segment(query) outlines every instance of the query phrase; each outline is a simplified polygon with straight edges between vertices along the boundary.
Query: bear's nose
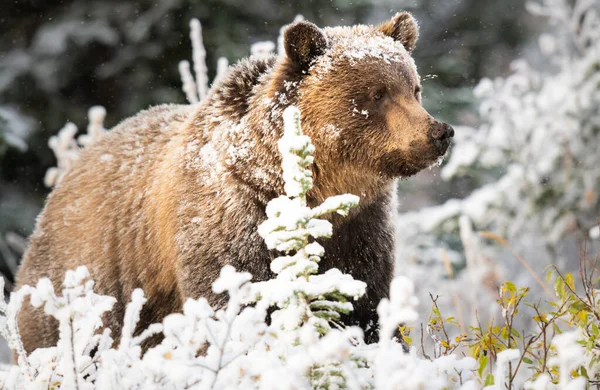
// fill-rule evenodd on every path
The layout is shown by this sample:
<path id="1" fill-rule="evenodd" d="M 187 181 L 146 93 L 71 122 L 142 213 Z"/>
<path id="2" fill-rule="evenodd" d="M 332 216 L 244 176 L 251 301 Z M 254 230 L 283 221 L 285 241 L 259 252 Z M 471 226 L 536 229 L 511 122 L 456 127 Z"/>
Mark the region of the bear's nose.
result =
<path id="1" fill-rule="evenodd" d="M 433 139 L 436 140 L 442 140 L 453 137 L 454 135 L 454 129 L 449 124 L 445 123 L 440 123 L 432 129 L 430 134 Z"/>

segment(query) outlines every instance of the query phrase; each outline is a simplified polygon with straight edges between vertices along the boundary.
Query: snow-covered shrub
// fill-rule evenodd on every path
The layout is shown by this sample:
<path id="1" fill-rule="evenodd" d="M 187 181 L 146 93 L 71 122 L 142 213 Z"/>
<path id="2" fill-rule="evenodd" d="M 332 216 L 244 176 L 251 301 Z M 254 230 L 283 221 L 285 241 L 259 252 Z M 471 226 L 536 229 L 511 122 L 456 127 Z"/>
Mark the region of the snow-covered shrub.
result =
<path id="1" fill-rule="evenodd" d="M 11 107 L 0 105 L 0 158 L 8 148 L 14 148 L 24 153 L 28 148 L 27 142 L 30 135 L 33 131 L 35 127 L 35 123 L 32 119 L 20 114 L 19 111 Z"/>
<path id="2" fill-rule="evenodd" d="M 442 177 L 446 179 L 463 176 L 485 184 L 463 199 L 452 199 L 441 205 L 399 215 L 398 260 L 410 277 L 419 282 L 424 297 L 428 292 L 452 291 L 455 277 L 472 287 L 459 292 L 463 310 L 471 314 L 478 308 L 485 319 L 502 280 L 511 280 L 519 284 L 530 284 L 546 265 L 554 263 L 564 268 L 569 266 L 560 251 L 568 240 L 575 242 L 572 233 L 593 236 L 600 211 L 600 154 L 596 151 L 600 140 L 600 22 L 598 2 L 583 0 L 545 0 L 528 4 L 529 12 L 548 18 L 550 24 L 549 31 L 540 37 L 538 46 L 544 61 L 530 66 L 524 59 L 514 61 L 512 74 L 504 78 L 482 79 L 474 92 L 481 102 L 479 111 L 482 123 L 479 129 L 457 127 L 455 143 L 449 160 L 442 170 Z M 501 251 L 509 247 L 526 256 L 531 272 L 524 263 L 509 268 L 502 265 Z M 476 320 L 472 314 L 465 323 L 473 324 Z M 538 282 L 530 286 L 542 292 Z M 478 231 L 491 231 L 484 238 Z M 455 276 L 454 271 L 465 268 Z"/>
<path id="3" fill-rule="evenodd" d="M 185 60 L 179 62 L 179 71 L 182 82 L 182 88 L 187 100 L 190 104 L 194 104 L 198 103 L 204 99 L 208 93 L 208 69 L 206 63 L 206 52 L 203 41 L 201 22 L 197 19 L 190 20 L 190 38 L 192 45 L 192 59 L 194 74 L 192 74 L 189 61 Z M 266 57 L 274 53 L 276 47 L 278 55 L 284 55 L 285 51 L 283 44 L 283 32 L 286 26 L 281 26 L 280 33 L 277 41 L 277 45 L 271 41 L 263 41 L 254 43 L 250 49 L 250 55 L 257 57 Z M 228 68 L 229 63 L 228 59 L 224 57 L 220 57 L 217 62 L 216 76 L 213 81 L 213 85 L 223 78 Z M 294 22 L 304 20 L 303 15 L 296 15 Z"/>
<path id="4" fill-rule="evenodd" d="M 538 312 L 534 320 L 540 328 L 526 336 L 511 326 L 529 291 L 507 282 L 500 291 L 499 304 L 502 309 L 504 323 L 474 329 L 471 335 L 455 342 L 464 344 L 477 359 L 460 357 L 446 335 L 434 340 L 442 346 L 451 348 L 451 352 L 430 356 L 414 347 L 407 353 L 390 336 L 400 323 L 413 324 L 417 318 L 413 283 L 405 277 L 397 277 L 392 282 L 389 299 L 383 299 L 378 308 L 380 320 L 380 343 L 368 345 L 361 342 L 359 329 L 324 326 L 333 317 L 317 315 L 322 306 L 299 303 L 323 284 L 300 273 L 289 280 L 297 289 L 290 289 L 282 303 L 275 303 L 276 310 L 270 323 L 265 320 L 269 301 L 256 297 L 281 286 L 279 278 L 256 284 L 250 282 L 251 276 L 226 265 L 212 287 L 216 293 L 228 293 L 229 301 L 225 308 L 217 310 L 209 306 L 204 298 L 186 301 L 181 314 L 172 314 L 138 334 L 134 333 L 145 298 L 141 290 L 135 290 L 126 311 L 120 344 L 114 345 L 108 328 L 100 332 L 102 314 L 113 307 L 114 298 L 95 294 L 86 267 L 67 272 L 61 297 L 56 294 L 49 280 L 43 278 L 36 287 L 26 286 L 12 294 L 9 304 L 0 303 L 0 334 L 7 339 L 18 357 L 18 366 L 0 368 L 1 388 L 120 389 L 286 388 L 469 389 L 483 388 L 585 389 L 588 384 L 597 382 L 600 371 L 600 344 L 598 292 L 592 287 L 597 270 L 582 263 L 583 291 L 577 293 L 573 275 L 558 275 L 555 290 L 557 297 L 550 312 Z M 27 356 L 20 340 L 16 317 L 27 295 L 34 306 L 41 307 L 59 321 L 60 339 L 56 347 L 39 349 Z M 142 341 L 160 332 L 164 335 L 163 341 L 142 355 Z M 340 288 L 333 287 L 323 293 L 331 296 L 324 305 L 336 310 Z M 442 332 L 452 319 L 438 317 Z M 364 286 L 347 278 L 345 285 L 355 285 L 359 292 Z M 345 277 L 328 276 L 339 286 Z M 255 306 L 244 306 L 248 301 L 255 301 Z"/>
<path id="5" fill-rule="evenodd" d="M 474 92 L 482 101 L 479 112 L 484 123 L 479 130 L 463 129 L 462 139 L 457 143 L 455 152 L 442 174 L 446 178 L 464 174 L 474 175 L 488 173 L 496 178 L 491 189 L 496 195 L 495 199 L 479 200 L 479 210 L 472 212 L 464 211 L 479 228 L 493 228 L 508 237 L 515 237 L 532 224 L 540 228 L 540 236 L 549 247 L 555 246 L 566 234 L 579 226 L 587 231 L 595 225 L 600 206 L 600 199 L 596 192 L 600 185 L 599 157 L 594 146 L 600 142 L 600 11 L 594 1 L 580 0 L 575 2 L 546 0 L 542 3 L 529 3 L 528 8 L 531 13 L 548 17 L 554 33 L 543 34 L 539 39 L 540 49 L 546 60 L 548 69 L 537 70 L 523 60 L 515 61 L 511 76 L 493 80 L 483 79 Z M 504 187 L 497 185 L 505 179 Z"/>
<path id="6" fill-rule="evenodd" d="M 190 39 L 192 43 L 192 56 L 193 68 L 195 76 L 191 73 L 189 61 L 184 60 L 179 63 L 179 70 L 181 77 L 183 90 L 189 103 L 194 104 L 198 103 L 204 99 L 208 93 L 208 70 L 206 64 L 206 52 L 203 41 L 201 22 L 197 19 L 190 20 Z M 217 64 L 217 72 L 213 84 L 219 81 L 225 74 L 228 68 L 229 63 L 226 57 L 219 57 Z"/>
<path id="7" fill-rule="evenodd" d="M 433 297 L 433 308 L 427 327 L 427 333 L 434 343 L 433 348 L 427 348 L 427 342 L 422 350 L 424 357 L 463 353 L 476 359 L 479 383 L 494 389 L 585 389 L 600 382 L 600 314 L 599 295 L 597 287 L 599 258 L 591 259 L 584 247 L 580 253 L 579 281 L 570 273 L 562 274 L 556 267 L 546 275 L 547 280 L 555 277 L 552 299 L 542 304 L 542 300 L 527 287 L 519 287 L 508 281 L 500 287 L 497 297 L 497 306 L 501 314 L 499 318 L 484 322 L 478 321 L 467 333 L 455 335 L 461 326 L 453 316 L 444 318 L 437 303 L 439 297 Z M 534 326 L 525 330 L 518 325 L 523 316 L 533 321 Z M 423 331 L 421 327 L 421 344 L 423 347 Z"/>
<path id="8" fill-rule="evenodd" d="M 87 128 L 87 134 L 83 134 L 76 138 L 78 130 L 76 125 L 69 122 L 60 130 L 56 136 L 49 137 L 48 145 L 53 151 L 57 160 L 57 167 L 52 167 L 48 169 L 44 178 L 44 184 L 48 187 L 53 187 L 58 184 L 74 162 L 79 158 L 80 148 L 91 145 L 99 139 L 106 131 L 103 125 L 106 114 L 105 108 L 101 106 L 95 106 L 90 108 L 88 112 L 89 124 Z"/>
<path id="9" fill-rule="evenodd" d="M 89 275 L 86 267 L 81 267 L 74 271 L 68 271 L 65 278 L 61 297 L 56 295 L 50 280 L 41 278 L 36 287 L 26 286 L 11 294 L 9 304 L 1 303 L 0 310 L 6 316 L 1 318 L 0 332 L 16 355 L 18 365 L 11 367 L 9 371 L 1 373 L 3 386 L 7 388 L 50 388 L 60 384 L 65 389 L 80 388 L 90 388 L 82 385 L 96 378 L 97 364 L 102 352 L 111 347 L 110 330 L 106 329 L 101 333 L 95 332 L 102 326 L 101 315 L 111 309 L 115 302 L 115 298 L 94 294 L 93 289 L 94 282 L 88 279 Z M 26 297 L 29 297 L 31 304 L 36 307 L 43 307 L 44 312 L 58 320 L 60 337 L 59 341 L 55 347 L 39 349 L 27 355 L 20 340 L 17 316 Z M 93 357 L 92 350 L 98 350 Z"/>

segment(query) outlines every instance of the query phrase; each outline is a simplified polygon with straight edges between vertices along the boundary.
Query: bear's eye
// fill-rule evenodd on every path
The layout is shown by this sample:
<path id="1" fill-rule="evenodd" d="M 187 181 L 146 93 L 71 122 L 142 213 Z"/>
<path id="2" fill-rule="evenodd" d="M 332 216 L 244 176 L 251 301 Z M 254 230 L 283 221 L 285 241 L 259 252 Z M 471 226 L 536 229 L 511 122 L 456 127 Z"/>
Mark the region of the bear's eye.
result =
<path id="1" fill-rule="evenodd" d="M 382 90 L 378 90 L 373 93 L 372 98 L 375 101 L 379 101 L 384 98 L 385 90 L 381 89 Z"/>
<path id="2" fill-rule="evenodd" d="M 414 91 L 414 95 L 416 99 L 416 100 L 420 101 L 421 87 L 422 86 L 416 85 Z"/>

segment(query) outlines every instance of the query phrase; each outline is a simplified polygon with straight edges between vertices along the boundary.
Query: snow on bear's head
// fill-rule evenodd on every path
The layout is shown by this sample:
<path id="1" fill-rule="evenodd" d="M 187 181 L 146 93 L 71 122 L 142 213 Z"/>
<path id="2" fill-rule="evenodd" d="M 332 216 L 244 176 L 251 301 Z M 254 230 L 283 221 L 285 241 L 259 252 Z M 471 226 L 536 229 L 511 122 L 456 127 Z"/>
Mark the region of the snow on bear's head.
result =
<path id="1" fill-rule="evenodd" d="M 299 76 L 297 80 L 297 106 L 302 111 L 303 127 L 315 144 L 317 151 L 327 151 L 330 159 L 351 164 L 358 170 L 383 177 L 411 176 L 434 163 L 447 152 L 454 130 L 448 125 L 435 120 L 421 105 L 421 89 L 420 78 L 411 55 L 418 37 L 418 26 L 411 14 L 404 12 L 397 14 L 389 21 L 378 26 L 357 25 L 350 27 L 336 27 L 320 29 L 314 24 L 303 21 L 292 24 L 285 30 L 284 37 L 287 65 Z"/>

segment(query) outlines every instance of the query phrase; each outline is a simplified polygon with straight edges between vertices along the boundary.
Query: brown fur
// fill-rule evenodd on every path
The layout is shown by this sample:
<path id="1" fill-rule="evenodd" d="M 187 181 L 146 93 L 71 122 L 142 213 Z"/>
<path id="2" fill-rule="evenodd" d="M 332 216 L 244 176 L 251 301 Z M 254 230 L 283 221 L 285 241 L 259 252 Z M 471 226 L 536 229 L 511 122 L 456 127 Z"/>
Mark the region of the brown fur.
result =
<path id="1" fill-rule="evenodd" d="M 346 218 L 332 217 L 334 238 L 321 241 L 327 252 L 320 265 L 321 272 L 334 266 L 368 283 L 367 297 L 360 299 L 349 321 L 367 328 L 367 341 L 375 340 L 376 304 L 387 294 L 393 273 L 395 194 L 395 177 L 412 175 L 435 161 L 450 144 L 441 126 L 421 107 L 416 69 L 403 44 L 411 51 L 417 36 L 416 24 L 397 16 L 382 27 L 360 26 L 322 30 L 306 21 L 290 26 L 285 34 L 287 57 L 241 61 L 198 107 L 166 105 L 144 111 L 120 124 L 95 144 L 83 151 L 80 160 L 51 194 L 40 217 L 18 275 L 18 285 L 35 284 L 40 277 L 49 277 L 59 290 L 65 271 L 85 264 L 96 281 L 96 292 L 116 297 L 118 302 L 105 323 L 118 339 L 125 306 L 134 288 L 143 288 L 148 298 L 139 327 L 143 327 L 181 309 L 184 299 L 206 296 L 213 305 L 222 305 L 225 297 L 213 295 L 211 285 L 225 263 L 251 273 L 256 281 L 272 277 L 269 264 L 276 254 L 269 251 L 257 233 L 257 225 L 264 221 L 266 202 L 283 192 L 279 154 L 276 145 L 282 134 L 281 112 L 292 103 L 301 110 L 303 130 L 315 143 L 314 188 L 309 195 L 309 203 L 314 206 L 329 196 L 344 193 L 360 195 L 362 204 Z M 42 312 L 27 305 L 18 317 L 26 350 L 53 345 L 57 340 L 57 327 Z M 385 54 L 375 51 L 364 57 L 360 49 L 370 39 L 381 45 Z"/>

